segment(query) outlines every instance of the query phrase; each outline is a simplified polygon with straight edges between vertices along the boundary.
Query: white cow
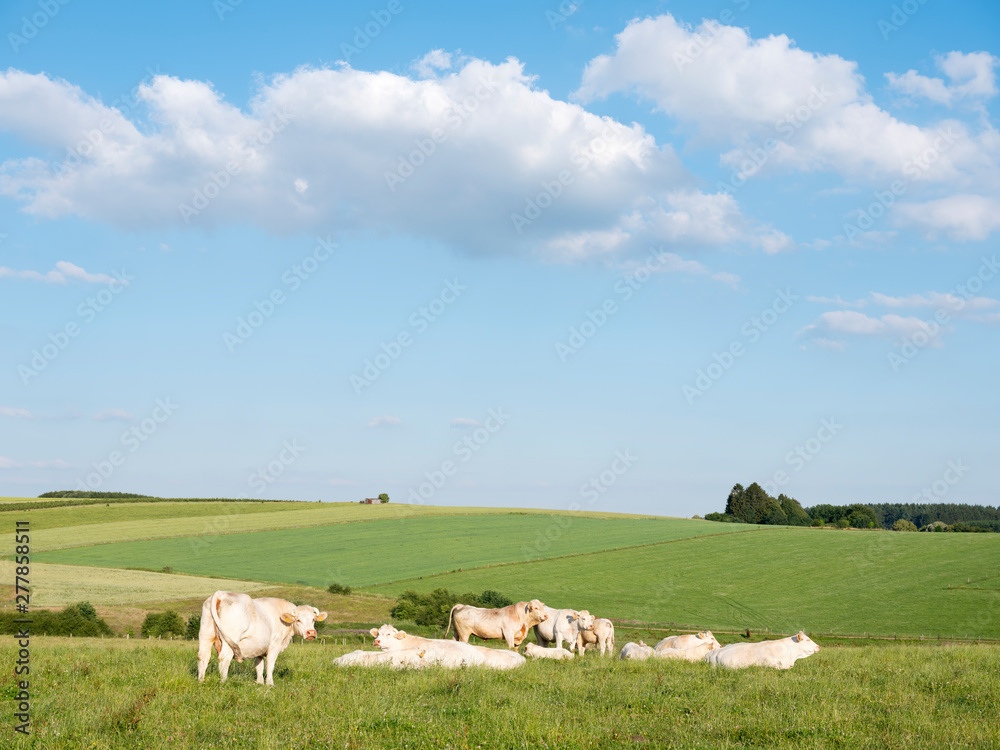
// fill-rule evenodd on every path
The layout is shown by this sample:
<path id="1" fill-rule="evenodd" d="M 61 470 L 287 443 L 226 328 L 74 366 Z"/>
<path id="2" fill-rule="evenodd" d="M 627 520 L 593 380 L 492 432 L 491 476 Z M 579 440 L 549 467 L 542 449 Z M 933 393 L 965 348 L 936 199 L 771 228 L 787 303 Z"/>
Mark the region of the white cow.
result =
<path id="1" fill-rule="evenodd" d="M 453 668 L 464 666 L 483 666 L 489 668 L 505 670 L 519 667 L 525 663 L 524 657 L 516 653 L 444 639 L 430 639 L 411 635 L 390 625 L 385 625 L 370 631 L 375 639 L 374 645 L 385 651 L 397 651 L 407 649 L 416 649 L 424 651 L 423 660 L 428 663 Z"/>
<path id="2" fill-rule="evenodd" d="M 421 649 L 404 649 L 397 651 L 375 651 L 357 650 L 343 655 L 333 660 L 333 665 L 339 667 L 362 666 L 375 666 L 386 665 L 392 668 L 397 669 L 409 667 L 414 668 L 423 668 L 431 665 L 425 658 L 425 651 Z"/>
<path id="3" fill-rule="evenodd" d="M 620 654 L 620 659 L 625 660 L 646 660 L 652 657 L 654 649 L 640 640 L 638 644 L 631 642 L 625 644 L 622 648 Z"/>
<path id="4" fill-rule="evenodd" d="M 718 647 L 717 641 L 706 639 L 697 645 L 686 648 L 672 648 L 654 649 L 653 658 L 666 659 L 679 659 L 694 662 L 702 661 L 708 653 Z"/>
<path id="5" fill-rule="evenodd" d="M 283 599 L 271 598 L 254 599 L 243 593 L 217 591 L 203 603 L 199 637 L 198 666 L 198 680 L 203 682 L 213 646 L 218 654 L 221 682 L 227 681 L 230 662 L 234 657 L 239 662 L 254 657 L 258 683 L 272 685 L 274 664 L 279 654 L 286 649 L 293 635 L 309 640 L 316 639 L 315 623 L 325 619 L 328 614 L 308 605 L 296 605 Z"/>
<path id="6" fill-rule="evenodd" d="M 660 651 L 666 649 L 685 649 L 703 645 L 706 641 L 714 644 L 713 648 L 721 648 L 721 644 L 717 641 L 711 631 L 705 631 L 694 634 L 689 634 L 673 636 L 662 639 L 655 647 L 655 650 Z"/>
<path id="7" fill-rule="evenodd" d="M 542 646 L 547 646 L 552 643 L 556 643 L 556 648 L 561 648 L 564 640 L 568 643 L 568 649 L 572 651 L 575 647 L 580 652 L 580 634 L 591 630 L 595 619 L 587 610 L 555 609 L 548 607 L 542 607 L 547 617 L 542 623 L 534 625 L 534 630 L 537 643 Z"/>
<path id="8" fill-rule="evenodd" d="M 558 660 L 573 659 L 574 655 L 572 651 L 559 647 L 547 648 L 528 642 L 525 647 L 525 655 L 537 659 L 541 658 Z"/>
<path id="9" fill-rule="evenodd" d="M 600 655 L 612 654 L 615 646 L 614 633 L 614 627 L 611 620 L 604 618 L 595 619 L 591 630 L 582 630 L 580 633 L 580 642 L 581 646 L 589 648 L 593 643 L 600 647 Z M 578 648 L 578 652 L 582 654 L 585 648 Z"/>
<path id="10" fill-rule="evenodd" d="M 721 666 L 734 669 L 752 666 L 763 666 L 781 669 L 790 669 L 796 660 L 807 657 L 818 652 L 821 648 L 802 631 L 797 634 L 787 638 L 756 643 L 734 643 L 708 653 L 703 659 L 714 666 Z"/>
<path id="11" fill-rule="evenodd" d="M 504 639 L 511 650 L 515 650 L 522 643 L 530 628 L 546 620 L 545 605 L 535 598 L 529 602 L 522 601 L 506 607 L 493 609 L 481 608 L 463 604 L 456 604 L 451 608 L 446 635 L 450 631 L 453 620 L 455 627 L 455 639 L 467 643 L 471 634 L 483 639 Z"/>

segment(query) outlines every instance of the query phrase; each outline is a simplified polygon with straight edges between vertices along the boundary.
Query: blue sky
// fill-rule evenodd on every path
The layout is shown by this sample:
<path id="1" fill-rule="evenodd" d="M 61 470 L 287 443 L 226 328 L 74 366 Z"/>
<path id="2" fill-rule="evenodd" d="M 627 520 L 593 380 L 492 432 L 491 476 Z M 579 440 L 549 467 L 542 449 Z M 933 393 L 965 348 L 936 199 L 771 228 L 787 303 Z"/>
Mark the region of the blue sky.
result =
<path id="1" fill-rule="evenodd" d="M 721 509 L 732 484 L 757 482 L 809 504 L 943 500 L 997 505 L 997 335 L 1000 324 L 1000 132 L 996 129 L 1000 9 L 993 3 L 645 3 L 371 4 L 178 1 L 168 5 L 5 2 L 0 18 L 0 496 L 33 496 L 53 488 L 340 501 L 388 492 L 394 502 L 591 509 L 687 516 Z"/>

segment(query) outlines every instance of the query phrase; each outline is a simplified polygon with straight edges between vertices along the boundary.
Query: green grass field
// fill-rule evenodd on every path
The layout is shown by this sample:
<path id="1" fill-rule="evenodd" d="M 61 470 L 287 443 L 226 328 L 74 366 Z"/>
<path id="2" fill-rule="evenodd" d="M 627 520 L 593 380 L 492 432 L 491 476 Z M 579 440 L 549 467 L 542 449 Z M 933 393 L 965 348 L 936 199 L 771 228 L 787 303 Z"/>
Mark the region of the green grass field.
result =
<path id="1" fill-rule="evenodd" d="M 734 533 L 755 527 L 699 521 L 664 519 L 608 519 L 604 518 L 534 515 L 513 515 L 416 517 L 365 523 L 350 523 L 314 527 L 206 537 L 131 542 L 49 551 L 34 555 L 37 561 L 103 567 L 137 567 L 159 569 L 167 565 L 179 572 L 311 585 L 325 588 L 331 581 L 354 586 L 368 586 L 383 582 L 404 580 L 464 568 L 676 540 L 707 533 Z"/>
<path id="2" fill-rule="evenodd" d="M 386 504 L 365 506 L 354 503 L 265 503 L 179 503 L 156 503 L 163 511 L 150 510 L 164 515 L 155 517 L 156 523 L 149 523 L 148 519 L 136 520 L 131 508 L 155 505 L 133 503 L 11 511 L 5 514 L 0 507 L 0 521 L 10 531 L 17 520 L 40 518 L 42 524 L 32 536 L 32 548 L 37 551 L 92 544 L 230 533 L 382 520 L 460 515 L 465 516 L 566 516 L 631 520 L 655 517 L 611 513 L 526 510 L 498 508 L 475 508 Z M 75 520 L 77 512 L 97 514 L 102 520 L 98 522 L 86 521 L 87 529 L 75 528 L 81 524 Z M 46 513 L 65 521 L 61 527 L 50 526 Z M 8 532 L 0 541 L 5 546 L 13 543 L 13 536 Z M 189 511 L 190 506 L 206 506 L 199 512 Z M 211 512 L 213 504 L 217 509 L 216 514 Z M 240 508 L 253 508 L 241 513 Z"/>
<path id="3" fill-rule="evenodd" d="M 393 672 L 379 669 L 335 670 L 329 662 L 350 647 L 293 644 L 278 660 L 273 688 L 253 684 L 252 663 L 233 664 L 229 684 L 220 685 L 214 659 L 205 685 L 195 681 L 195 643 L 37 638 L 32 641 L 32 735 L 15 743 L 24 748 L 177 748 L 240 748 L 294 750 L 298 748 L 667 748 L 992 748 L 1000 745 L 1000 650 L 988 646 L 905 646 L 828 647 L 786 672 L 757 668 L 732 672 L 681 662 L 623 662 L 592 655 L 569 663 L 535 662 L 505 674 L 478 669 Z M 13 728 L 14 678 L 8 670 L 0 680 L 7 733 Z M 15 649 L 9 640 L 0 645 L 0 661 L 13 663 Z"/>
<path id="4" fill-rule="evenodd" d="M 941 635 L 1000 639 L 1000 537 L 993 534 L 910 534 L 879 531 L 847 531 L 765 527 L 752 533 L 699 537 L 670 544 L 441 575 L 403 584 L 372 587 L 372 591 L 394 596 L 409 587 L 424 592 L 441 586 L 453 591 L 500 590 L 515 598 L 537 597 L 555 607 L 586 608 L 600 616 L 650 622 L 672 622 L 698 628 L 741 629 L 820 633 Z"/>

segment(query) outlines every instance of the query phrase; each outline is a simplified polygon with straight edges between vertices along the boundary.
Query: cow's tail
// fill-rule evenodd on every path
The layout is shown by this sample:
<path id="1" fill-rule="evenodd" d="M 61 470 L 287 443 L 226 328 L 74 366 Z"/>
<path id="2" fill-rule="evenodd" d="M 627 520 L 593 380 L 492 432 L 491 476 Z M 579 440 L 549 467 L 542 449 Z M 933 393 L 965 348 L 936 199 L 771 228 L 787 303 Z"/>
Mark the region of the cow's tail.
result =
<path id="1" fill-rule="evenodd" d="M 455 609 L 463 605 L 457 604 L 451 608 L 449 613 L 448 626 L 445 634 L 445 638 L 447 638 L 451 627 L 452 619 Z M 460 640 L 457 630 L 457 622 L 456 627 L 455 640 Z"/>
<path id="2" fill-rule="evenodd" d="M 209 607 L 211 612 L 212 619 L 215 626 L 215 646 L 217 654 L 221 653 L 222 643 L 222 637 L 221 639 L 222 627 L 220 621 L 221 612 L 220 611 L 222 596 L 224 592 L 220 591 L 216 591 L 210 599 Z"/>

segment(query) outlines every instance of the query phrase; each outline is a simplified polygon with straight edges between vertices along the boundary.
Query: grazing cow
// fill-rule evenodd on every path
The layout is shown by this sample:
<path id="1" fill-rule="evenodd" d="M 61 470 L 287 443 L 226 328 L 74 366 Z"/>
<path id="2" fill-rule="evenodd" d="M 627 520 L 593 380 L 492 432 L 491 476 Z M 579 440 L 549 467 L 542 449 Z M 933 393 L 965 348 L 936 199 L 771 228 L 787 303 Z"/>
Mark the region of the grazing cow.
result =
<path id="1" fill-rule="evenodd" d="M 640 640 L 638 644 L 631 642 L 625 644 L 622 648 L 620 654 L 620 659 L 625 660 L 647 660 L 653 656 L 654 649 Z"/>
<path id="2" fill-rule="evenodd" d="M 705 639 L 697 645 L 686 648 L 672 648 L 654 649 L 653 658 L 666 659 L 679 659 L 694 662 L 703 661 L 707 654 L 718 647 L 717 641 Z"/>
<path id="3" fill-rule="evenodd" d="M 571 652 L 575 648 L 580 652 L 580 633 L 589 632 L 593 626 L 594 618 L 587 610 L 555 609 L 548 607 L 544 607 L 544 611 L 547 617 L 544 621 L 534 626 L 535 637 L 538 644 L 542 646 L 547 646 L 554 642 L 557 648 L 561 648 L 564 640 L 568 643 L 568 648 Z"/>
<path id="4" fill-rule="evenodd" d="M 410 635 L 389 625 L 385 625 L 370 631 L 375 639 L 374 645 L 385 651 L 398 651 L 406 649 L 417 649 L 424 652 L 422 659 L 429 664 L 436 664 L 447 667 L 478 666 L 502 670 L 512 669 L 524 665 L 525 659 L 520 654 L 443 639 L 431 639 Z"/>
<path id="5" fill-rule="evenodd" d="M 240 662 L 254 657 L 258 683 L 273 685 L 273 671 L 276 658 L 288 645 L 294 635 L 311 641 L 316 638 L 315 623 L 325 619 L 328 614 L 308 605 L 296 605 L 283 599 L 271 598 L 254 599 L 243 593 L 217 591 L 203 603 L 199 637 L 198 666 L 198 680 L 203 683 L 213 645 L 218 653 L 221 681 L 226 682 L 230 663 L 233 658 Z"/>
<path id="6" fill-rule="evenodd" d="M 548 659 L 562 660 L 575 658 L 573 652 L 560 647 L 546 648 L 530 642 L 525 645 L 525 655 L 537 659 L 541 658 Z"/>
<path id="7" fill-rule="evenodd" d="M 707 641 L 713 644 L 713 648 L 721 648 L 721 644 L 717 641 L 711 631 L 705 631 L 694 634 L 690 634 L 673 636 L 662 639 L 655 647 L 655 650 L 660 651 L 666 649 L 686 649 L 702 645 Z"/>
<path id="8" fill-rule="evenodd" d="M 503 608 L 487 609 L 461 604 L 454 605 L 450 612 L 446 637 L 451 628 L 452 619 L 455 625 L 455 639 L 467 643 L 472 634 L 484 639 L 504 639 L 511 650 L 515 650 L 523 641 L 527 634 L 528 629 L 546 620 L 545 604 L 536 599 L 528 602 L 520 602 Z"/>
<path id="9" fill-rule="evenodd" d="M 611 621 L 605 618 L 596 618 L 591 630 L 582 630 L 580 633 L 580 647 L 578 647 L 578 652 L 584 654 L 584 647 L 589 648 L 591 644 L 597 644 L 600 649 L 600 654 L 602 657 L 606 653 L 610 656 L 613 652 L 615 643 L 614 638 L 614 627 Z"/>
<path id="10" fill-rule="evenodd" d="M 821 648 L 801 630 L 798 634 L 787 638 L 756 643 L 735 643 L 707 653 L 704 660 L 710 664 L 734 669 L 752 666 L 763 666 L 789 670 L 797 660 L 818 652 Z"/>

